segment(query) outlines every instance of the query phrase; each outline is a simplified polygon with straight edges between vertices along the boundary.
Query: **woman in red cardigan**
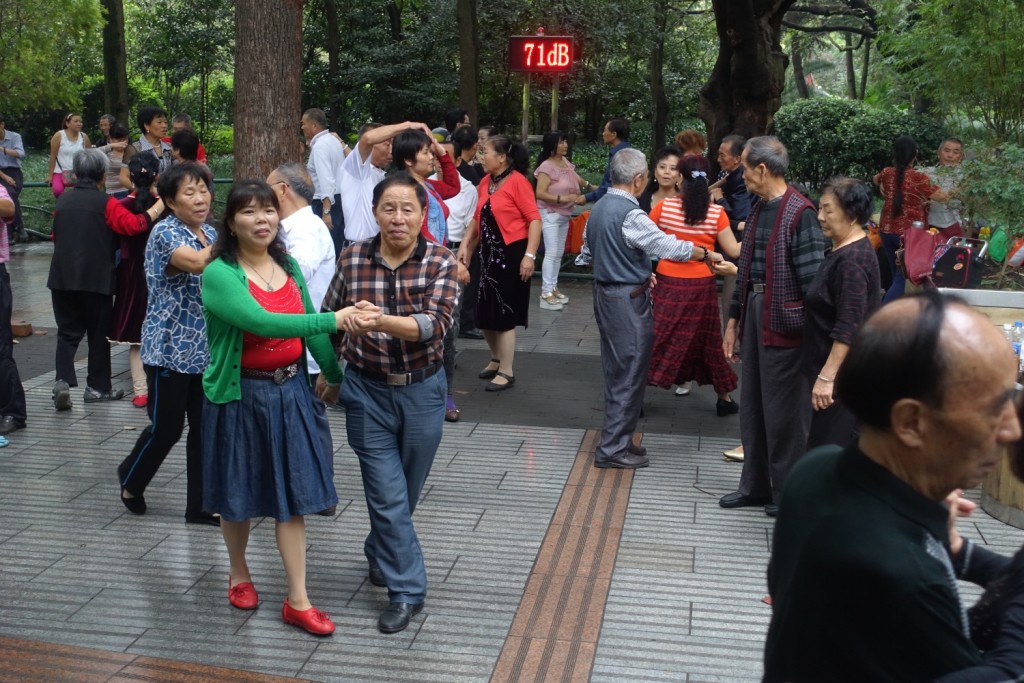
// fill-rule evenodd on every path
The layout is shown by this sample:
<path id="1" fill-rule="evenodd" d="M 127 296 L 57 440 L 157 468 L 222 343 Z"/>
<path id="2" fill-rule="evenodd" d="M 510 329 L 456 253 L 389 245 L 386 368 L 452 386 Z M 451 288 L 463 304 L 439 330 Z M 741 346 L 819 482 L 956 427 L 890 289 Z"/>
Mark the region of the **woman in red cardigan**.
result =
<path id="1" fill-rule="evenodd" d="M 458 254 L 458 260 L 468 266 L 472 251 L 479 243 L 481 267 L 476 313 L 478 326 L 483 332 L 491 353 L 491 361 L 479 374 L 480 379 L 491 379 L 486 391 L 502 391 L 514 386 L 515 327 L 527 326 L 530 297 L 530 279 L 534 270 L 537 250 L 541 237 L 541 222 L 533 188 L 527 177 L 528 152 L 524 146 L 500 134 L 489 138 L 483 145 L 483 167 L 488 174 L 478 186 L 479 197 L 474 221 L 469 224 Z"/>

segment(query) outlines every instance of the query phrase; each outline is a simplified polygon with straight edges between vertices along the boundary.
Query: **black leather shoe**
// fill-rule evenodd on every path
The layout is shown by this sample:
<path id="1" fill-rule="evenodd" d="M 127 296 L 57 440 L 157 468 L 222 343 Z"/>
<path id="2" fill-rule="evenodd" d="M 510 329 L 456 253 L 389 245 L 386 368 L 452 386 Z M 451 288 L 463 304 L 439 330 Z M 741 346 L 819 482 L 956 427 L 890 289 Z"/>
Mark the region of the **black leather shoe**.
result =
<path id="1" fill-rule="evenodd" d="M 25 428 L 25 423 L 18 423 L 13 416 L 5 416 L 0 419 L 0 435 L 7 435 L 17 430 Z"/>
<path id="2" fill-rule="evenodd" d="M 368 568 L 368 577 L 371 584 L 378 587 L 386 587 L 386 581 L 382 571 L 378 565 L 371 562 Z"/>
<path id="3" fill-rule="evenodd" d="M 412 616 L 419 613 L 423 608 L 423 603 L 415 605 L 403 602 L 390 602 L 388 608 L 381 613 L 377 626 L 382 633 L 396 633 L 405 629 L 408 625 Z"/>
<path id="4" fill-rule="evenodd" d="M 764 506 L 770 502 L 770 498 L 766 497 L 763 498 L 747 496 L 737 491 L 724 496 L 719 500 L 719 505 L 724 508 L 735 508 L 759 506 Z"/>
<path id="5" fill-rule="evenodd" d="M 336 505 L 330 507 L 320 511 L 315 514 L 319 516 L 330 517 L 334 517 L 336 513 L 337 509 Z"/>
<path id="6" fill-rule="evenodd" d="M 216 526 L 220 526 L 220 517 L 215 515 L 204 512 L 197 514 L 185 514 L 185 522 L 188 524 L 195 524 Z"/>
<path id="7" fill-rule="evenodd" d="M 722 399 L 718 399 L 716 403 L 716 412 L 719 417 L 732 415 L 738 413 L 739 409 L 738 403 L 732 400 L 726 401 Z"/>
<path id="8" fill-rule="evenodd" d="M 645 447 L 635 444 L 631 441 L 629 441 L 626 449 L 628 453 L 639 456 L 643 457 L 647 457 L 647 450 Z"/>
<path id="9" fill-rule="evenodd" d="M 777 517 L 779 509 L 778 505 L 774 503 L 769 503 L 765 505 L 765 512 L 767 516 L 772 517 Z"/>
<path id="10" fill-rule="evenodd" d="M 649 459 L 645 456 L 634 454 L 627 451 L 607 460 L 599 461 L 595 460 L 594 467 L 601 468 L 636 469 L 649 466 Z"/>
<path id="11" fill-rule="evenodd" d="M 485 338 L 482 331 L 477 328 L 461 329 L 458 337 L 466 339 L 481 340 Z"/>

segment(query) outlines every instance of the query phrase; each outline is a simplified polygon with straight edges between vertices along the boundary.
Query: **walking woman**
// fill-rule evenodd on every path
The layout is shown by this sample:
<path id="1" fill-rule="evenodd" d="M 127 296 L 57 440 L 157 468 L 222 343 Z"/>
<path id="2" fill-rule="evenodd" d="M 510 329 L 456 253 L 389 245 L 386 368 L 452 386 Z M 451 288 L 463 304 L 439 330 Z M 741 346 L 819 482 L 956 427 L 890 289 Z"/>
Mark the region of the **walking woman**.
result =
<path id="1" fill-rule="evenodd" d="M 948 201 L 949 195 L 932 182 L 926 174 L 915 169 L 918 152 L 917 142 L 909 136 L 900 136 L 894 142 L 894 166 L 888 167 L 874 177 L 875 184 L 879 185 L 884 201 L 879 228 L 882 244 L 882 250 L 887 260 L 893 280 L 882 301 L 886 303 L 903 295 L 905 288 L 905 276 L 896 263 L 896 252 L 901 246 L 905 232 L 916 220 L 927 226 L 928 207 L 926 203 L 930 200 L 940 202 Z"/>
<path id="2" fill-rule="evenodd" d="M 147 380 L 141 357 L 141 345 L 142 325 L 146 315 L 147 295 L 145 264 L 145 250 L 150 234 L 149 229 L 142 234 L 131 236 L 121 236 L 119 252 L 120 258 L 117 269 L 117 289 L 109 338 L 112 343 L 129 344 L 128 358 L 133 384 L 133 405 L 140 408 L 146 407 L 148 400 Z M 135 155 L 127 165 L 136 191 L 120 201 L 123 206 L 134 213 L 144 213 L 158 200 L 153 191 L 159 173 L 159 161 L 151 152 Z M 120 124 L 115 124 L 114 131 L 121 128 Z"/>
<path id="3" fill-rule="evenodd" d="M 143 493 L 169 452 L 181 437 L 187 417 L 189 428 L 186 444 L 186 523 L 217 524 L 219 520 L 203 510 L 202 465 L 202 374 L 210 360 L 200 290 L 200 275 L 208 264 L 216 232 L 208 222 L 212 205 L 211 178 L 207 168 L 194 163 L 177 165 L 162 173 L 157 184 L 158 192 L 172 214 L 154 226 L 144 252 L 145 272 L 148 292 L 147 311 L 142 327 L 141 356 L 147 378 L 148 398 L 147 408 L 151 423 L 142 433 L 132 451 L 118 467 L 122 503 L 132 513 L 142 515 L 148 509 Z"/>
<path id="4" fill-rule="evenodd" d="M 573 164 L 566 157 L 569 145 L 567 135 L 560 131 L 553 131 L 544 135 L 536 169 L 534 173 L 537 182 L 536 197 L 542 224 L 542 231 L 545 253 L 542 265 L 542 283 L 540 301 L 540 308 L 548 310 L 560 310 L 569 302 L 569 298 L 557 289 L 561 262 L 569 227 L 569 219 L 578 198 L 587 182 L 578 175 Z"/>
<path id="5" fill-rule="evenodd" d="M 739 408 L 730 395 L 737 387 L 737 378 L 722 353 L 721 321 L 718 303 L 715 276 L 703 262 L 680 262 L 662 259 L 657 266 L 657 286 L 653 289 L 654 338 L 647 380 L 649 385 L 668 389 L 674 384 L 682 386 L 694 379 L 700 385 L 712 384 L 717 395 L 716 412 L 719 417 L 736 414 Z M 705 157 L 687 154 L 680 162 L 683 190 L 681 197 L 665 199 L 651 210 L 651 219 L 666 233 L 711 251 L 717 239 L 723 250 L 733 256 L 739 256 L 739 246 L 732 233 L 727 215 L 722 207 L 711 202 L 708 187 L 709 166 Z"/>
<path id="6" fill-rule="evenodd" d="M 478 376 L 482 379 L 491 379 L 486 391 L 503 391 L 514 386 L 515 327 L 527 326 L 530 294 L 530 282 L 541 237 L 541 221 L 532 186 L 526 177 L 528 153 L 525 147 L 501 135 L 493 135 L 483 145 L 483 165 L 488 174 L 478 186 L 478 204 L 474 221 L 469 225 L 458 253 L 458 260 L 468 267 L 471 251 L 480 245 L 481 273 L 477 306 L 477 323 L 483 333 L 491 354 L 491 360 Z"/>
<path id="7" fill-rule="evenodd" d="M 317 313 L 296 260 L 287 255 L 279 229 L 279 200 L 266 182 L 249 180 L 236 184 L 229 193 L 223 224 L 213 251 L 214 259 L 204 273 L 203 300 L 211 358 L 204 379 L 204 500 L 206 508 L 221 515 L 221 526 L 230 561 L 228 601 L 237 609 L 256 609 L 259 600 L 246 559 L 251 517 L 272 517 L 276 520 L 276 539 L 289 585 L 282 609 L 283 623 L 295 625 L 314 635 L 330 635 L 335 628 L 328 615 L 311 606 L 305 587 L 306 542 L 304 517 L 338 504 L 330 458 L 319 436 L 306 363 L 306 345 L 319 365 L 326 384 L 320 398 L 335 403 L 342 376 L 328 333 L 336 331 L 356 308 L 351 305 L 335 313 Z"/>
<path id="8" fill-rule="evenodd" d="M 55 198 L 59 197 L 74 184 L 73 161 L 76 152 L 92 146 L 87 135 L 82 131 L 83 125 L 82 117 L 78 114 L 68 113 L 63 120 L 61 130 L 56 132 L 51 138 L 48 174 L 49 181 Z"/>

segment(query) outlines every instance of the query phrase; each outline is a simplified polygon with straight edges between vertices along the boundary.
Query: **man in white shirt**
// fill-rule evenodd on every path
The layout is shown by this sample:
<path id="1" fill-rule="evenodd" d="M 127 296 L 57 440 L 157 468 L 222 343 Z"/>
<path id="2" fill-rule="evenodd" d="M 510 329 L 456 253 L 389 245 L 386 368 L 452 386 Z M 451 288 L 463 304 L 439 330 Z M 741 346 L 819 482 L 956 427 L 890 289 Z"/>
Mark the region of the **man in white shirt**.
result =
<path id="1" fill-rule="evenodd" d="M 325 222 L 314 214 L 311 204 L 314 195 L 313 182 L 308 172 L 299 162 L 280 165 L 268 176 L 267 181 L 278 198 L 280 209 L 280 233 L 290 255 L 295 259 L 306 282 L 313 305 L 319 310 L 335 272 L 335 248 Z M 333 454 L 333 442 L 324 404 L 314 396 L 313 401 L 318 430 L 327 452 Z M 320 368 L 307 350 L 307 367 L 314 384 Z M 335 507 L 318 513 L 327 516 L 333 516 Z"/>
<path id="2" fill-rule="evenodd" d="M 345 157 L 343 144 L 328 131 L 326 116 L 322 110 L 314 108 L 306 111 L 302 116 L 301 129 L 308 143 L 310 151 L 307 169 L 312 180 L 314 195 L 311 204 L 313 212 L 320 217 L 331 232 L 336 257 L 343 245 L 344 237 L 344 220 L 340 187 L 342 176 L 341 168 Z"/>
<path id="3" fill-rule="evenodd" d="M 394 137 L 405 130 L 421 129 L 429 136 L 433 134 L 424 123 L 407 122 L 386 126 L 375 123 L 364 124 L 359 131 L 359 142 L 341 165 L 341 202 L 344 215 L 345 240 L 349 242 L 364 241 L 378 234 L 379 228 L 372 209 L 373 188 L 385 178 L 385 170 L 392 162 L 391 142 Z"/>

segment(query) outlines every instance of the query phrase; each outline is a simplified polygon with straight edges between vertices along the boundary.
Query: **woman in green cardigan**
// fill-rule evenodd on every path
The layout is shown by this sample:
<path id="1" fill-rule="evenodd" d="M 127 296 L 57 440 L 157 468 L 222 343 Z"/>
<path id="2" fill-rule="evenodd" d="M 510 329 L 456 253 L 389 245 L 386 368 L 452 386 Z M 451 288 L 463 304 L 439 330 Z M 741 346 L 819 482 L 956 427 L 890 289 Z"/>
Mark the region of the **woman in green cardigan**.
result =
<path id="1" fill-rule="evenodd" d="M 245 557 L 251 517 L 273 516 L 276 521 L 276 538 L 287 576 L 288 593 L 282 608 L 282 620 L 316 635 L 329 635 L 335 630 L 329 616 L 310 605 L 305 586 L 305 516 L 338 504 L 330 458 L 319 439 L 305 364 L 307 345 L 328 383 L 320 398 L 334 403 L 342 377 L 328 334 L 341 328 L 348 315 L 376 316 L 379 310 L 365 303 L 332 313 L 317 313 L 296 262 L 288 256 L 278 232 L 280 206 L 269 185 L 261 181 L 244 181 L 235 185 L 228 197 L 224 220 L 203 278 L 203 303 L 211 361 L 204 375 L 204 506 L 221 515 L 221 526 L 230 559 L 229 602 L 238 609 L 256 609 L 259 601 Z"/>

